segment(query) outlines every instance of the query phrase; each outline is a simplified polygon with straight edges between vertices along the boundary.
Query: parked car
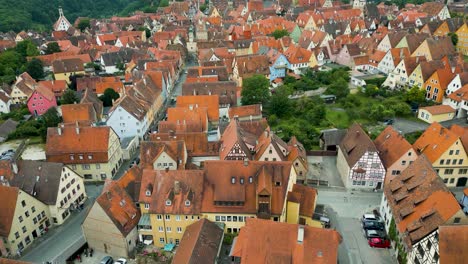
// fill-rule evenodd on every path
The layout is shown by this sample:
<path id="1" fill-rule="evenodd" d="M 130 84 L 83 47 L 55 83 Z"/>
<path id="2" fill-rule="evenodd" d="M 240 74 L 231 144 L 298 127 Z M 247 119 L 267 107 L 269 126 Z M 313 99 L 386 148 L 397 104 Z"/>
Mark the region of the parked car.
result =
<path id="1" fill-rule="evenodd" d="M 383 238 L 371 238 L 367 240 L 369 241 L 368 242 L 369 246 L 379 248 L 390 248 L 391 246 L 389 239 Z"/>
<path id="2" fill-rule="evenodd" d="M 109 256 L 105 256 L 101 261 L 100 264 L 113 264 L 114 262 L 113 263 L 113 258 Z"/>
<path id="3" fill-rule="evenodd" d="M 371 213 L 367 213 L 363 215 L 361 221 L 362 223 L 370 221 L 378 221 L 380 220 L 379 217 L 378 217 Z"/>
<path id="4" fill-rule="evenodd" d="M 382 222 L 378 221 L 364 221 L 362 224 L 363 229 L 366 230 L 384 230 L 384 224 Z"/>
<path id="5" fill-rule="evenodd" d="M 120 258 L 113 263 L 115 264 L 126 264 L 127 262 L 128 261 L 124 258 Z"/>
<path id="6" fill-rule="evenodd" d="M 393 119 L 384 119 L 383 123 L 385 124 L 383 125 L 391 125 L 395 122 L 394 121 Z"/>
<path id="7" fill-rule="evenodd" d="M 386 233 L 380 230 L 364 230 L 365 237 L 368 239 L 375 238 L 386 238 Z"/>

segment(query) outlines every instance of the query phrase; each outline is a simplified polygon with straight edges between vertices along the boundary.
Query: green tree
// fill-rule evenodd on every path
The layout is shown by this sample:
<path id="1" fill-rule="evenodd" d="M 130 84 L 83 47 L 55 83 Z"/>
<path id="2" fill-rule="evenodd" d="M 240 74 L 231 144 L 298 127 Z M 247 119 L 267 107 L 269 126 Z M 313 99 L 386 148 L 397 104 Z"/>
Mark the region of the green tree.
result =
<path id="1" fill-rule="evenodd" d="M 28 72 L 31 77 L 37 80 L 43 78 L 45 74 L 44 75 L 43 65 L 42 61 L 36 58 L 34 58 L 27 62 L 25 66 L 26 68 L 26 72 Z"/>
<path id="2" fill-rule="evenodd" d="M 169 6 L 169 4 L 168 0 L 161 0 L 159 4 L 159 7 L 165 7 Z"/>
<path id="3" fill-rule="evenodd" d="M 420 104 L 425 102 L 426 98 L 426 92 L 422 89 L 421 89 L 417 86 L 413 86 L 412 88 L 407 91 L 404 95 L 404 100 L 409 103 L 415 103 Z"/>
<path id="4" fill-rule="evenodd" d="M 30 40 L 29 39 L 17 43 L 15 50 L 25 58 L 25 57 L 30 56 L 35 56 L 39 55 L 39 52 L 36 45 Z"/>
<path id="5" fill-rule="evenodd" d="M 292 110 L 292 103 L 290 99 L 287 97 L 291 94 L 288 93 L 288 88 L 286 87 L 279 87 L 279 88 L 275 90 L 270 99 L 268 105 L 268 111 L 270 115 L 275 115 L 280 118 L 289 115 Z"/>
<path id="6" fill-rule="evenodd" d="M 86 18 L 87 19 L 81 19 L 79 23 L 78 24 L 78 28 L 82 31 L 83 31 L 87 28 L 90 28 L 90 20 Z"/>
<path id="7" fill-rule="evenodd" d="M 206 8 L 207 10 L 207 6 L 204 2 L 204 4 L 200 5 L 200 10 L 202 13 L 205 12 Z"/>
<path id="8" fill-rule="evenodd" d="M 44 124 L 46 128 L 51 127 L 57 127 L 57 126 L 62 120 L 56 108 L 57 107 L 52 107 L 48 109 L 41 117 L 44 122 Z"/>
<path id="9" fill-rule="evenodd" d="M 111 88 L 107 88 L 104 92 L 104 94 L 98 97 L 103 103 L 104 107 L 114 106 L 113 105 L 113 100 L 115 100 L 119 98 L 121 96 Z"/>
<path id="10" fill-rule="evenodd" d="M 242 97 L 241 100 L 242 105 L 262 104 L 266 104 L 270 97 L 270 93 L 269 88 L 270 84 L 268 79 L 262 75 L 254 75 L 251 77 L 243 79 L 243 86 L 241 94 Z"/>
<path id="11" fill-rule="evenodd" d="M 63 94 L 60 103 L 63 105 L 68 104 L 72 104 L 78 102 L 78 98 L 75 91 L 70 89 L 66 89 Z"/>
<path id="12" fill-rule="evenodd" d="M 458 36 L 455 32 L 451 32 L 447 34 L 449 35 L 448 36 L 450 37 L 454 47 L 455 46 L 457 45 L 459 40 Z"/>
<path id="13" fill-rule="evenodd" d="M 51 42 L 47 44 L 47 47 L 45 51 L 44 50 L 45 54 L 51 54 L 59 52 L 61 52 L 61 50 L 58 43 L 56 42 Z"/>
<path id="14" fill-rule="evenodd" d="M 326 93 L 328 94 L 332 94 L 336 96 L 338 97 L 336 98 L 342 98 L 346 97 L 349 93 L 349 87 L 348 83 L 345 79 L 341 78 L 339 78 L 339 79 L 335 81 L 327 88 Z"/>
<path id="15" fill-rule="evenodd" d="M 272 35 L 275 39 L 279 39 L 283 37 L 284 36 L 288 36 L 289 34 L 289 32 L 285 29 L 278 29 L 273 32 L 272 31 L 271 37 Z"/>

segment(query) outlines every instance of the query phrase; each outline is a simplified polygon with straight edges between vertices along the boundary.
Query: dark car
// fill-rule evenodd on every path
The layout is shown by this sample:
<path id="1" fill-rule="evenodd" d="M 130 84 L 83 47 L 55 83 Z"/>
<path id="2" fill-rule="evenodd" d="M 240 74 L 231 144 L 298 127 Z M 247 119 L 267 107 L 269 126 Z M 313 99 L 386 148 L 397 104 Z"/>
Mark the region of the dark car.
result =
<path id="1" fill-rule="evenodd" d="M 386 238 L 385 232 L 384 232 L 380 230 L 365 230 L 365 236 L 367 239 L 376 238 Z"/>
<path id="2" fill-rule="evenodd" d="M 366 230 L 384 230 L 384 224 L 382 222 L 378 221 L 364 221 L 362 224 L 363 229 Z"/>
<path id="3" fill-rule="evenodd" d="M 379 221 L 380 219 L 379 217 L 372 213 L 367 213 L 362 216 L 361 221 L 362 223 L 372 221 Z"/>
<path id="4" fill-rule="evenodd" d="M 369 246 L 379 248 L 389 248 L 391 247 L 390 242 L 388 239 L 384 238 L 371 238 L 367 240 L 369 241 L 368 242 Z"/>
<path id="5" fill-rule="evenodd" d="M 384 125 L 392 125 L 394 122 L 394 120 L 392 119 L 386 119 L 383 121 Z"/>

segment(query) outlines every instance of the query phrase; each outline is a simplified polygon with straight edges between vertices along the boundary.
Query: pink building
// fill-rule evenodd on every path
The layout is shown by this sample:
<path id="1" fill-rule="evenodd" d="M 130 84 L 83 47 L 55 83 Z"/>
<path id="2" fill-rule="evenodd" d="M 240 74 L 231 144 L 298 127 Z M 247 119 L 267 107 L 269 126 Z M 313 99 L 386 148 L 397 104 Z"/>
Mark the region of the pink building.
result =
<path id="1" fill-rule="evenodd" d="M 35 116 L 39 116 L 45 113 L 49 108 L 57 106 L 57 102 L 53 92 L 47 88 L 41 85 L 39 85 L 28 99 L 27 104 L 29 110 L 31 114 Z"/>

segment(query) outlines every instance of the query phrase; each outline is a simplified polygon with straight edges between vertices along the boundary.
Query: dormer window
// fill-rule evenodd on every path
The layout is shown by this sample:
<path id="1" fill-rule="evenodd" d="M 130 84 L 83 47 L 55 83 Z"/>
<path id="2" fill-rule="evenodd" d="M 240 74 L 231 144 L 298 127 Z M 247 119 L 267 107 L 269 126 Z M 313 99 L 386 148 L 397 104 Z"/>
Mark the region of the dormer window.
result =
<path id="1" fill-rule="evenodd" d="M 172 204 L 171 200 L 167 199 L 169 200 L 166 200 L 165 204 L 167 205 L 165 206 L 171 206 Z"/>
<path id="2" fill-rule="evenodd" d="M 251 175 L 249 178 L 249 183 L 253 183 L 253 177 Z"/>
<path id="3" fill-rule="evenodd" d="M 146 196 L 151 196 L 151 191 L 150 190 L 146 190 L 146 194 L 145 192 Z"/>
<path id="4" fill-rule="evenodd" d="M 275 186 L 281 186 L 281 182 L 277 181 L 275 182 Z"/>
<path id="5" fill-rule="evenodd" d="M 236 178 L 234 177 L 231 178 L 231 183 L 234 184 L 236 183 Z"/>
<path id="6" fill-rule="evenodd" d="M 121 200 L 120 202 L 120 206 L 125 206 L 126 202 L 125 200 Z"/>
<path id="7" fill-rule="evenodd" d="M 186 200 L 185 202 L 185 206 L 187 206 L 187 207 L 191 205 L 191 204 L 190 200 Z"/>
<path id="8" fill-rule="evenodd" d="M 240 180 L 240 184 L 242 184 L 243 186 L 244 182 L 244 177 L 241 177 Z"/>

